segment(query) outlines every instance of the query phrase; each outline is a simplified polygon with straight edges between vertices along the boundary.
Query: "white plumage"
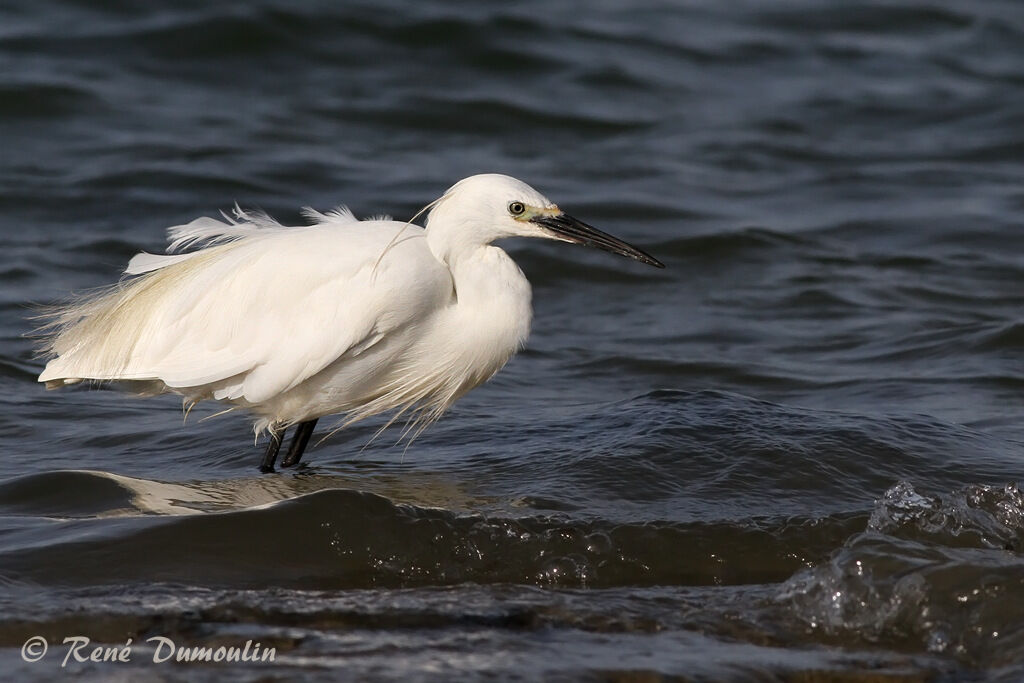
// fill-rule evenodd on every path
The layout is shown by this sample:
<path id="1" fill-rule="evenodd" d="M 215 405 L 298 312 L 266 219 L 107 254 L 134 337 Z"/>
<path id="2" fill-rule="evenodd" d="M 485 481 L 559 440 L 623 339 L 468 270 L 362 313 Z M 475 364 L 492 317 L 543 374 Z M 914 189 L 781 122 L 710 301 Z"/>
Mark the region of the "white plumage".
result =
<path id="1" fill-rule="evenodd" d="M 653 258 L 568 216 L 530 186 L 504 175 L 480 175 L 460 181 L 432 204 L 426 228 L 385 219 L 358 221 L 346 208 L 323 214 L 308 210 L 311 226 L 285 227 L 265 216 L 236 211 L 226 223 L 206 217 L 169 230 L 170 252 L 201 245 L 196 251 L 166 255 L 140 254 L 130 260 L 122 283 L 57 309 L 50 324 L 47 351 L 53 356 L 38 379 L 51 387 L 87 380 L 116 381 L 139 393 L 176 392 L 190 404 L 205 399 L 224 401 L 256 414 L 256 430 L 276 430 L 328 414 L 345 413 L 349 422 L 390 410 L 415 410 L 421 427 L 440 416 L 459 396 L 493 376 L 524 343 L 531 327 L 531 290 L 526 278 L 508 255 L 490 242 L 508 236 L 542 237 L 590 244 L 660 266 Z"/>

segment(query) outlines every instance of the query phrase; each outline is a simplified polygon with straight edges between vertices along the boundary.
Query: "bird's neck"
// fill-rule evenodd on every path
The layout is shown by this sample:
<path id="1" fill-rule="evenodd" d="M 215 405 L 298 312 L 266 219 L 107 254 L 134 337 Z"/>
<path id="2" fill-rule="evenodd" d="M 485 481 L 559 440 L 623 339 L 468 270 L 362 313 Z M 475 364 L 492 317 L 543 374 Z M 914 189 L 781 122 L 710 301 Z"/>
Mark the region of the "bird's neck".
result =
<path id="1" fill-rule="evenodd" d="M 467 332 L 470 327 L 475 330 L 490 329 L 498 333 L 512 344 L 509 353 L 522 346 L 529 334 L 532 317 L 532 291 L 529 283 L 517 265 L 505 251 L 493 245 L 480 245 L 471 249 L 464 249 L 452 254 L 447 264 L 452 275 L 455 292 L 456 311 Z"/>
<path id="2" fill-rule="evenodd" d="M 529 333 L 532 314 L 530 285 L 520 269 L 504 250 L 489 243 L 500 235 L 488 232 L 486 219 L 469 215 L 452 215 L 450 206 L 442 202 L 435 207 L 428 219 L 426 230 L 427 245 L 434 256 L 450 270 L 453 280 L 456 300 L 455 313 L 461 322 L 476 329 L 489 329 L 506 334 L 508 339 L 514 340 L 516 349 L 523 344 Z"/>

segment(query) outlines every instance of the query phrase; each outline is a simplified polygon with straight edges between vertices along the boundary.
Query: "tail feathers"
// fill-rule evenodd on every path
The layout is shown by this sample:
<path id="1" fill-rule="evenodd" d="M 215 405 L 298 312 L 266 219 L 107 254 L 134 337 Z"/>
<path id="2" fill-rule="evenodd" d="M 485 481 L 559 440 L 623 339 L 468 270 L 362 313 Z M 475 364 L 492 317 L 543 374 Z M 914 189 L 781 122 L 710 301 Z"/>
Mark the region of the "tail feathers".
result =
<path id="1" fill-rule="evenodd" d="M 85 380 L 78 378 L 47 379 L 41 374 L 39 380 L 45 383 L 45 388 L 49 390 L 79 383 Z"/>

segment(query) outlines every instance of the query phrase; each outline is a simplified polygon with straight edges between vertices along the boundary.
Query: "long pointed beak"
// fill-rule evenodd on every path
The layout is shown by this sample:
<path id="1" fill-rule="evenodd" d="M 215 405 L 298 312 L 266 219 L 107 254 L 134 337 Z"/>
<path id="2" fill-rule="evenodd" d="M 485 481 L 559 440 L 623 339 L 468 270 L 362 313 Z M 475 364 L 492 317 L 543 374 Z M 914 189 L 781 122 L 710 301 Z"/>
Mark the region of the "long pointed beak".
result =
<path id="1" fill-rule="evenodd" d="M 593 247 L 634 259 L 643 263 L 660 268 L 665 268 L 664 264 L 643 251 L 613 236 L 603 232 L 564 213 L 560 213 L 553 215 L 537 215 L 529 220 L 547 229 L 555 239 Z"/>

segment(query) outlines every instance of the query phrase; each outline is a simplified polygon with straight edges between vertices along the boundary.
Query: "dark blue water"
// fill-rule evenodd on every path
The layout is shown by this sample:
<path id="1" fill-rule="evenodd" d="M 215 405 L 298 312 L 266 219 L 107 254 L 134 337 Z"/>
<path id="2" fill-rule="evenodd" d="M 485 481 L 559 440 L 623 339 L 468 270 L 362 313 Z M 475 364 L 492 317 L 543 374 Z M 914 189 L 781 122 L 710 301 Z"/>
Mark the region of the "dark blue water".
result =
<path id="1" fill-rule="evenodd" d="M 68 663 L 93 678 L 440 680 L 494 679 L 883 681 L 1024 679 L 1024 440 L 1024 6 L 1015 1 L 576 3 L 89 2 L 41 0 L 0 6 L 0 435 L 0 666 L 8 680 L 49 680 L 59 675 L 68 635 L 135 647 L 130 663 Z M 201 421 L 217 407 L 197 408 L 184 425 L 177 398 L 137 400 L 103 387 L 44 392 L 30 338 L 32 306 L 113 281 L 134 252 L 164 248 L 164 228 L 241 203 L 292 223 L 302 205 L 408 217 L 458 179 L 482 171 L 520 176 L 582 219 L 641 246 L 668 264 L 664 272 L 580 247 L 530 242 L 507 245 L 534 285 L 536 315 L 530 347 L 407 449 L 386 435 L 365 447 L 380 421 L 351 428 L 312 449 L 300 471 L 259 476 L 249 422 L 237 414 Z M 154 664 L 146 639 L 214 647 L 254 641 L 277 650 L 273 664 Z M 20 647 L 35 634 L 51 643 L 42 662 L 24 662 Z"/>

